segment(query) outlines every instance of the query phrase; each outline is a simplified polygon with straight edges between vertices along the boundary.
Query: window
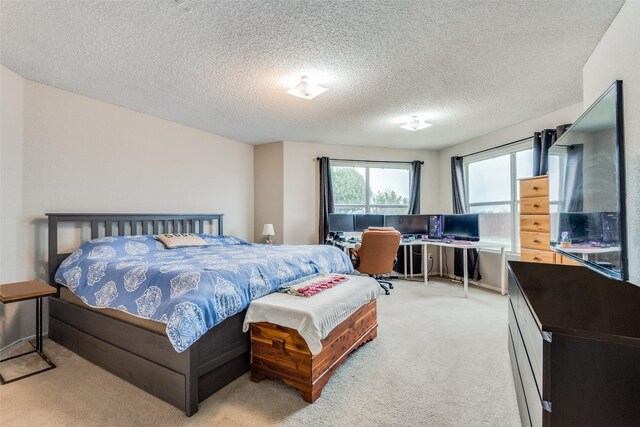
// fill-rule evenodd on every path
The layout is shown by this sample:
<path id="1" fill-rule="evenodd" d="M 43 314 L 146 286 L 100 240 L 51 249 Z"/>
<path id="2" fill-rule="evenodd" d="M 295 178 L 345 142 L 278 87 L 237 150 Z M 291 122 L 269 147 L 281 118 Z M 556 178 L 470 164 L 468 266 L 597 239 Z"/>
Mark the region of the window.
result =
<path id="1" fill-rule="evenodd" d="M 531 139 L 522 143 L 512 146 L 505 150 L 494 151 L 465 159 L 465 182 L 468 213 L 479 213 L 481 240 L 505 245 L 507 251 L 519 252 L 519 190 L 518 179 L 532 176 L 532 156 Z"/>
<path id="2" fill-rule="evenodd" d="M 364 162 L 354 162 L 332 161 L 331 172 L 335 209 L 335 213 L 365 213 L 388 214 L 408 214 L 411 172 L 411 165 L 403 164 L 384 163 L 384 167 L 380 164 Z"/>

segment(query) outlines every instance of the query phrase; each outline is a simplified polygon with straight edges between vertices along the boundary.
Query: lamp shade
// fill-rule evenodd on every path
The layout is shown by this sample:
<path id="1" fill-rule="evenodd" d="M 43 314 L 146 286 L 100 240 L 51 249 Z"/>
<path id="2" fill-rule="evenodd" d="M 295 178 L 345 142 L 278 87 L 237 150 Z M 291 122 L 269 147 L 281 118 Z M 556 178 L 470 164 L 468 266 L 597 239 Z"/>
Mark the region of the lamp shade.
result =
<path id="1" fill-rule="evenodd" d="M 262 232 L 262 235 L 270 236 L 274 236 L 275 234 L 274 228 L 273 224 L 264 224 Z"/>

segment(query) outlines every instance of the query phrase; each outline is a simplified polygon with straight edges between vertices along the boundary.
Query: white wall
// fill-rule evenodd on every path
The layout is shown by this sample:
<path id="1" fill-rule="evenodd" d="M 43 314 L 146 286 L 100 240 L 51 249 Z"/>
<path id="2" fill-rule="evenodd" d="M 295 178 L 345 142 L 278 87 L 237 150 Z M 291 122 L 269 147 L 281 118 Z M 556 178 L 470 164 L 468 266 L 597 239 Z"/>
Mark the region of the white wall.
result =
<path id="1" fill-rule="evenodd" d="M 18 75 L 0 65 L 0 283 L 9 283 L 28 276 L 28 268 L 21 258 L 25 252 L 26 242 L 19 237 L 22 228 L 23 180 L 23 153 L 24 137 L 23 133 L 24 109 L 24 80 Z M 7 305 L 0 304 L 0 348 L 22 337 L 32 335 L 34 319 L 32 311 L 19 309 L 26 303 L 14 303 Z"/>
<path id="2" fill-rule="evenodd" d="M 443 213 L 452 213 L 451 169 L 451 156 L 462 156 L 532 136 L 534 132 L 549 128 L 553 128 L 561 124 L 571 123 L 582 114 L 582 103 L 577 103 L 561 109 L 499 130 L 473 139 L 443 150 L 439 151 L 439 178 L 440 188 L 439 211 Z M 481 283 L 496 288 L 500 287 L 500 255 L 483 251 L 480 256 L 480 271 L 482 278 Z M 453 256 L 448 256 L 448 272 L 453 273 Z"/>
<path id="3" fill-rule="evenodd" d="M 273 242 L 280 244 L 284 241 L 283 229 L 284 209 L 284 142 L 279 142 L 254 146 L 254 206 L 256 207 L 254 215 L 254 242 L 264 241 L 265 237 L 261 234 L 264 224 L 273 223 L 276 235 L 272 237 Z"/>
<path id="4" fill-rule="evenodd" d="M 626 202 L 629 270 L 631 282 L 640 285 L 640 191 L 640 122 L 640 0 L 627 0 L 583 68 L 583 96 L 585 109 L 589 107 L 615 80 L 623 80 L 623 87 L 625 142 Z"/>
<path id="5" fill-rule="evenodd" d="M 225 233 L 247 238 L 253 237 L 253 150 L 252 146 L 69 92 L 16 77 L 7 68 L 2 68 L 2 81 L 18 92 L 23 91 L 23 106 L 18 103 L 20 96 L 2 90 L 2 103 L 23 111 L 22 148 L 18 137 L 5 138 L 5 121 L 2 126 L 3 200 L 1 216 L 11 221 L 16 233 L 6 233 L 3 222 L 2 241 L 3 252 L 15 249 L 15 258 L 3 258 L 2 281 L 17 281 L 35 278 L 46 279 L 46 212 L 225 213 Z M 5 204 L 5 163 L 18 169 L 9 171 L 11 178 L 22 182 L 22 192 L 12 187 L 11 202 Z M 29 303 L 17 304 L 29 311 L 28 322 L 30 329 L 34 318 Z M 20 327 L 8 324 L 4 330 L 11 333 Z M 0 347 L 12 342 L 7 335 Z"/>
<path id="6" fill-rule="evenodd" d="M 284 242 L 290 244 L 302 244 L 317 243 L 318 239 L 319 205 L 319 171 L 317 157 L 326 156 L 332 158 L 343 158 L 347 159 L 403 161 L 422 160 L 421 197 L 421 213 L 428 213 L 437 209 L 438 192 L 437 153 L 433 151 L 423 150 L 396 149 L 354 146 L 308 143 L 284 141 Z M 262 208 L 256 206 L 256 211 Z"/>

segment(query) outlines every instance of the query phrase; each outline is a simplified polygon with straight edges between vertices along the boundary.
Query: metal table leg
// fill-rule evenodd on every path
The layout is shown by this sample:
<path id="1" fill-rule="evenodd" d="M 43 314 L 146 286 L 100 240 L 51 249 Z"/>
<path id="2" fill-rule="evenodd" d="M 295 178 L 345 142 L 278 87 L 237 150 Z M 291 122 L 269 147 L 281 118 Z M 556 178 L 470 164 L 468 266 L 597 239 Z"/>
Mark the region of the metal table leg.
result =
<path id="1" fill-rule="evenodd" d="M 409 253 L 410 271 L 410 276 L 413 280 L 414 275 L 413 258 L 413 245 L 408 245 L 409 247 Z"/>
<path id="2" fill-rule="evenodd" d="M 507 268 L 506 261 L 506 254 L 504 246 L 502 246 L 501 249 L 501 294 L 504 295 L 506 294 L 506 266 Z"/>
<path id="3" fill-rule="evenodd" d="M 428 286 L 428 244 L 424 243 L 426 244 L 421 245 L 422 247 L 423 271 L 424 277 L 424 284 Z"/>
<path id="4" fill-rule="evenodd" d="M 408 276 L 407 273 L 407 245 L 403 245 L 404 264 L 404 277 L 406 280 Z"/>
<path id="5" fill-rule="evenodd" d="M 55 368 L 56 366 L 43 352 L 43 340 L 42 333 L 43 335 L 42 316 L 42 298 L 36 298 L 36 327 L 35 344 L 29 343 L 35 348 L 33 350 L 0 360 L 0 363 L 15 359 L 24 356 L 34 353 L 36 353 L 47 363 L 47 367 L 9 380 L 5 380 L 0 373 L 0 384 L 2 385 L 17 381 Z"/>
<path id="6" fill-rule="evenodd" d="M 463 254 L 464 282 L 464 297 L 467 298 L 468 296 L 468 264 L 467 249 L 466 246 L 463 250 Z"/>

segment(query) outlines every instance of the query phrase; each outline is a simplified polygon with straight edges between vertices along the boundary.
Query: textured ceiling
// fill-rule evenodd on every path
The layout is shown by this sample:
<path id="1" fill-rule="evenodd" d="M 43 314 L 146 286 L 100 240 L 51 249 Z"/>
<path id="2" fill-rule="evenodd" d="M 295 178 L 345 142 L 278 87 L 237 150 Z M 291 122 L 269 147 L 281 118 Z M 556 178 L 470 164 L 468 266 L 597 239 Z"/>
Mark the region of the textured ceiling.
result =
<path id="1" fill-rule="evenodd" d="M 624 2 L 620 0 L 512 1 L 393 1 L 266 0 L 216 1 L 167 0 L 163 1 L 21 1 L 0 3 L 0 62 L 24 77 L 248 143 L 261 143 L 282 140 L 413 148 L 442 148 L 580 101 L 583 65 Z M 330 91 L 310 101 L 286 95 L 287 79 L 304 74 L 317 77 Z M 434 126 L 413 133 L 396 127 L 415 114 L 423 114 Z"/>

